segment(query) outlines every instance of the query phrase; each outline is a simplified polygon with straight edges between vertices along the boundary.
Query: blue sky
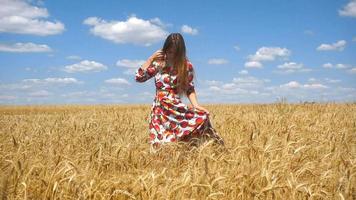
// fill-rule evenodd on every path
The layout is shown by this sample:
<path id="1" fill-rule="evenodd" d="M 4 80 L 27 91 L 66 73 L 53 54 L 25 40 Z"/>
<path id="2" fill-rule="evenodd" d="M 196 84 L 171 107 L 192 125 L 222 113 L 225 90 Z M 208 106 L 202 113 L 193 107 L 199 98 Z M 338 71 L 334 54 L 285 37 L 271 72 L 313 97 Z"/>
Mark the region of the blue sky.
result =
<path id="1" fill-rule="evenodd" d="M 169 33 L 181 32 L 185 40 L 188 56 L 196 70 L 195 85 L 199 103 L 272 103 L 286 97 L 288 102 L 314 101 L 321 102 L 356 102 L 356 1 L 344 0 L 284 1 L 280 0 L 256 1 L 161 1 L 83 1 L 55 0 L 51 1 L 27 0 L 0 0 L 0 58 L 1 62 L 0 85 L 0 104 L 115 104 L 140 103 L 151 104 L 155 91 L 153 79 L 141 84 L 134 81 L 134 72 L 153 52 L 162 47 L 164 40 Z"/>

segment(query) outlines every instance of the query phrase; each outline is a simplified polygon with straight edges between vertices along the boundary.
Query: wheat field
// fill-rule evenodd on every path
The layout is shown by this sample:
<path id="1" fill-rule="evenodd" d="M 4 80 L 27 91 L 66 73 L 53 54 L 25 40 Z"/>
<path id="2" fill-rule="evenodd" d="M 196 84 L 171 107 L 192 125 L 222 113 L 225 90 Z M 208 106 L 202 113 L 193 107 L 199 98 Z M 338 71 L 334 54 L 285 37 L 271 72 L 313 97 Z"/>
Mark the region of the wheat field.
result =
<path id="1" fill-rule="evenodd" d="M 211 142 L 207 142 L 198 147 L 193 147 L 183 144 L 169 144 L 156 152 L 152 152 L 148 143 L 148 124 L 150 105 L 91 105 L 31 106 L 0 106 L 0 199 L 230 199 L 356 199 L 356 103 L 342 104 L 331 103 L 319 104 L 290 104 L 281 102 L 272 104 L 220 105 L 203 104 L 210 112 L 212 124 L 225 141 L 225 147 L 215 145 Z"/>

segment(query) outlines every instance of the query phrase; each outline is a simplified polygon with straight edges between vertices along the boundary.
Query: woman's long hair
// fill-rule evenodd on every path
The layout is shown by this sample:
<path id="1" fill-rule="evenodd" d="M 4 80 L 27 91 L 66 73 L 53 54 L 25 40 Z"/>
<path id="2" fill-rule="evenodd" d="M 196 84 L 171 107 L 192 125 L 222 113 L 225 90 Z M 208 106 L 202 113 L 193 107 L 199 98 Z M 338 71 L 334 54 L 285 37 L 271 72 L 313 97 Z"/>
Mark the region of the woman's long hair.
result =
<path id="1" fill-rule="evenodd" d="M 186 54 L 186 49 L 184 40 L 181 34 L 179 33 L 171 33 L 166 39 L 164 44 L 162 50 L 164 54 L 171 48 L 175 50 L 174 59 L 172 64 L 174 65 L 173 67 L 178 70 L 177 79 L 177 91 L 179 95 L 180 96 L 181 96 L 187 92 L 189 82 L 188 81 L 188 66 L 187 64 L 188 60 Z"/>

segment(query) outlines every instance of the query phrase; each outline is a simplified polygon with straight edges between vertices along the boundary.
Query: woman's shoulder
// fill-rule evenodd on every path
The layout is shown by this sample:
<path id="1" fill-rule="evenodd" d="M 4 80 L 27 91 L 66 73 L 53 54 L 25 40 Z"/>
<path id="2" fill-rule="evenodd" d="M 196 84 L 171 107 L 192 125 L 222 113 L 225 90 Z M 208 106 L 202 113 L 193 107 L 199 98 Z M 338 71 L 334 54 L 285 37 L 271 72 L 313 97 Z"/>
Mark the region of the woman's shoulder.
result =
<path id="1" fill-rule="evenodd" d="M 193 66 L 192 62 L 188 59 L 186 59 L 186 63 L 188 71 L 193 71 Z"/>

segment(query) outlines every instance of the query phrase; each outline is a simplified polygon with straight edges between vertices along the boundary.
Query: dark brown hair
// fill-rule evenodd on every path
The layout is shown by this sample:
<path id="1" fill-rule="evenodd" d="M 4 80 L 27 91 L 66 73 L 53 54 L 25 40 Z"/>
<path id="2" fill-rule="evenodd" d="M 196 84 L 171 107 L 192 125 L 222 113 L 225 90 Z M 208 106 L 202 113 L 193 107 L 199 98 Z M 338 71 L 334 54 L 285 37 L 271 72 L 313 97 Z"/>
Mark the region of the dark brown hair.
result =
<path id="1" fill-rule="evenodd" d="M 177 90 L 179 95 L 185 94 L 188 88 L 188 60 L 186 54 L 186 49 L 184 40 L 181 34 L 179 33 L 171 33 L 166 39 L 164 44 L 162 50 L 164 54 L 171 48 L 175 50 L 174 59 L 172 65 L 173 63 L 175 70 L 176 68 L 178 72 L 177 79 Z"/>

